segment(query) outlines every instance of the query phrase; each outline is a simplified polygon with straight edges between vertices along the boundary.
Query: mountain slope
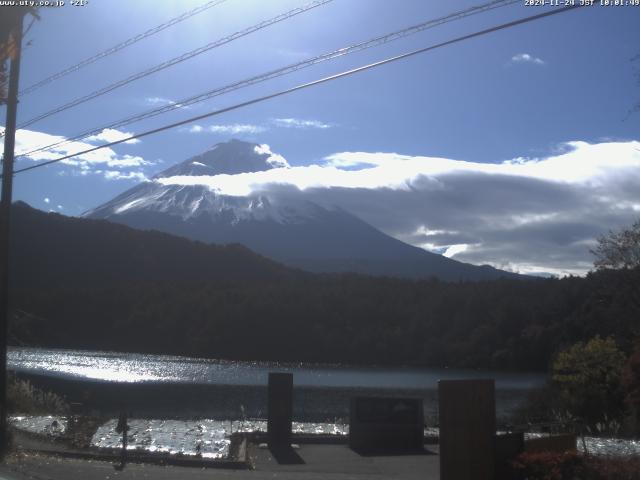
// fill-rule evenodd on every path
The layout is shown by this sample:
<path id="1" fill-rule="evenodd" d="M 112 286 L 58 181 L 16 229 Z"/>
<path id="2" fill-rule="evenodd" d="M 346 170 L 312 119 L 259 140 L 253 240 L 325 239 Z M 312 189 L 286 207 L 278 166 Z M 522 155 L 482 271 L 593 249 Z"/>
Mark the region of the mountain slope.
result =
<path id="1" fill-rule="evenodd" d="M 517 276 L 485 265 L 481 267 L 459 262 L 404 243 L 381 232 L 352 214 L 336 207 L 329 208 L 297 197 L 260 194 L 241 196 L 223 195 L 206 186 L 207 180 L 217 175 L 234 175 L 289 167 L 285 160 L 262 146 L 234 140 L 214 146 L 211 150 L 173 166 L 157 175 L 153 180 L 136 186 L 103 205 L 85 214 L 89 218 L 105 219 L 140 229 L 153 229 L 209 243 L 240 243 L 263 255 L 289 265 L 317 272 L 332 272 L 349 271 L 368 274 L 420 278 L 435 276 L 444 280 L 482 280 Z"/>
<path id="2" fill-rule="evenodd" d="M 16 202 L 12 211 L 11 266 L 12 280 L 14 288 L 35 287 L 91 287 L 156 282 L 170 282 L 175 283 L 212 281 L 252 283 L 251 282 L 273 281 L 298 274 L 237 244 L 224 246 L 209 245 L 157 232 L 146 232 L 104 221 L 74 218 L 36 210 L 21 202 Z"/>

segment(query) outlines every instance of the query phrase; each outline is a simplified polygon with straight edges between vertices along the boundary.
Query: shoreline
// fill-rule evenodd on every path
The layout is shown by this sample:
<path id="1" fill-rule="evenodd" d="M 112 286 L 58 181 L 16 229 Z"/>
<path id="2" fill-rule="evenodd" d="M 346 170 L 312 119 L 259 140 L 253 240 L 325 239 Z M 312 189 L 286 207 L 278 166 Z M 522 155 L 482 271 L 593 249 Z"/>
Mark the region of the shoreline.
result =
<path id="1" fill-rule="evenodd" d="M 132 415 L 140 417 L 187 418 L 206 417 L 239 420 L 246 418 L 262 418 L 266 416 L 267 406 L 267 385 L 235 385 L 157 382 L 120 382 L 78 379 L 30 373 L 16 373 L 16 378 L 28 380 L 35 386 L 61 395 L 70 403 L 77 403 L 82 414 L 117 415 L 123 407 Z M 350 399 L 355 396 L 394 396 L 419 398 L 423 401 L 425 419 L 433 423 L 437 422 L 438 406 L 437 389 L 425 388 L 405 389 L 389 388 L 294 386 L 294 420 L 308 422 L 344 421 L 349 418 Z M 496 389 L 498 418 L 510 416 L 526 398 L 529 391 L 518 389 Z"/>

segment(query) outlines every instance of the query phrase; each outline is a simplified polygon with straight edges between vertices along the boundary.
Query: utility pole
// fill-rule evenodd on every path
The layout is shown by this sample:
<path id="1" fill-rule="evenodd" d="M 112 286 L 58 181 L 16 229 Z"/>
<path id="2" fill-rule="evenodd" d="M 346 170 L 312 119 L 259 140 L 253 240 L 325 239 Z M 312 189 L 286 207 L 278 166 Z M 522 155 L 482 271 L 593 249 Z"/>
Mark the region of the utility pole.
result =
<path id="1" fill-rule="evenodd" d="M 0 456 L 4 456 L 8 450 L 7 409 L 7 347 L 9 316 L 9 249 L 10 217 L 12 198 L 13 167 L 14 159 L 19 77 L 23 21 L 26 10 L 22 8 L 14 10 L 15 19 L 12 31 L 13 47 L 11 56 L 4 144 L 4 152 L 2 164 L 2 188 L 0 206 L 0 332 L 2 336 L 0 340 Z"/>

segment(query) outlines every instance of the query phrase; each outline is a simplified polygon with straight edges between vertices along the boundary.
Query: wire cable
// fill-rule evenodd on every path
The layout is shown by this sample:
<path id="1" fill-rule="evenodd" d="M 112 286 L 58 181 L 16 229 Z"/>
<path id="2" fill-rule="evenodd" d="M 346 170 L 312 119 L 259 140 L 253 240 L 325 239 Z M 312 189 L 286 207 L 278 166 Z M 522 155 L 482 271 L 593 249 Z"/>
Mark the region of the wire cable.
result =
<path id="1" fill-rule="evenodd" d="M 520 0 L 493 0 L 493 1 L 435 19 L 430 20 L 362 42 L 335 50 L 246 79 L 236 82 L 202 93 L 116 121 L 100 127 L 96 127 L 60 141 L 19 154 L 16 158 L 29 155 L 96 135 L 106 129 L 115 129 L 162 114 L 185 107 L 253 85 L 304 69 L 320 63 L 397 40 L 440 25 L 463 18 L 520 2 Z"/>
<path id="2" fill-rule="evenodd" d="M 103 95 L 135 81 L 185 61 L 206 52 L 231 42 L 237 39 L 283 21 L 295 16 L 333 1 L 334 0 L 316 0 L 305 5 L 276 16 L 272 18 L 217 40 L 204 46 L 178 56 L 146 70 L 137 73 L 86 95 L 77 98 L 65 104 L 37 116 L 18 125 L 18 128 L 23 128 L 56 114 Z"/>
<path id="3" fill-rule="evenodd" d="M 282 96 L 341 78 L 349 76 L 440 48 L 505 29 L 531 22 L 544 18 L 580 8 L 585 5 L 571 5 L 505 23 L 433 45 L 425 47 L 392 57 L 306 83 L 220 109 L 196 116 L 137 134 L 115 141 L 24 168 L 16 170 L 14 174 L 32 170 L 102 149 L 107 148 L 132 140 L 141 138 L 203 119 L 215 116 L 268 100 Z"/>
<path id="4" fill-rule="evenodd" d="M 26 95 L 50 83 L 108 56 L 181 22 L 191 17 L 227 1 L 228 0 L 212 0 L 208 2 L 171 19 L 164 23 L 132 37 L 101 52 L 83 60 L 76 64 L 62 70 L 33 84 L 19 92 L 19 96 Z"/>

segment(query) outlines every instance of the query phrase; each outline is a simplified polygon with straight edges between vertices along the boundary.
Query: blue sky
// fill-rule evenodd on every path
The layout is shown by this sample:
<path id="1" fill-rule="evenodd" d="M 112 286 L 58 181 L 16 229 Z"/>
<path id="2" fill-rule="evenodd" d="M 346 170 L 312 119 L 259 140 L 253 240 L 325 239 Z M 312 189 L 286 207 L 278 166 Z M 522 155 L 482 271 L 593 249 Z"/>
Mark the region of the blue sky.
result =
<path id="1" fill-rule="evenodd" d="M 631 59 L 640 53 L 640 7 L 587 7 L 444 48 L 353 76 L 114 148 L 110 156 L 43 168 L 16 176 L 14 197 L 38 208 L 76 215 L 100 204 L 155 173 L 210 148 L 215 143 L 235 138 L 268 145 L 293 167 L 321 165 L 334 167 L 351 154 L 397 154 L 394 158 L 440 158 L 474 164 L 473 172 L 487 172 L 477 165 L 520 161 L 536 162 L 574 152 L 584 153 L 570 161 L 579 162 L 598 154 L 608 180 L 637 165 L 636 147 L 640 137 L 640 113 L 629 113 L 640 101 L 639 62 Z M 148 109 L 314 56 L 481 3 L 415 0 L 335 0 L 32 125 L 18 139 L 23 149 L 48 143 L 49 135 L 66 137 Z M 601 205 L 598 215 L 590 215 L 587 206 L 577 200 L 553 212 L 552 195 L 535 196 L 536 185 L 522 186 L 543 205 L 544 214 L 523 210 L 523 215 L 536 215 L 536 221 L 522 224 L 542 235 L 537 249 L 525 244 L 510 252 L 497 238 L 502 220 L 468 238 L 432 240 L 465 230 L 459 196 L 429 197 L 432 218 L 450 212 L 447 221 L 413 216 L 403 223 L 395 220 L 402 213 L 364 208 L 369 201 L 348 199 L 326 181 L 321 189 L 324 201 L 342 197 L 343 205 L 389 234 L 432 250 L 446 252 L 458 259 L 526 271 L 550 271 L 554 273 L 584 273 L 590 260 L 587 247 L 599 233 L 625 224 L 638 216 L 640 201 L 628 184 L 629 195 Z M 305 1 L 273 1 L 229 0 L 20 99 L 19 123 L 77 97 L 301 5 Z M 27 36 L 30 45 L 24 52 L 20 86 L 26 87 L 51 74 L 197 6 L 205 1 L 90 0 L 87 6 L 44 9 Z M 543 7 L 525 7 L 523 2 L 438 27 L 196 105 L 122 128 L 135 133 L 205 112 L 514 19 L 544 11 Z M 474 216 L 486 223 L 506 201 L 518 204 L 518 188 Z M 450 188 L 477 188 L 478 197 L 489 198 L 496 187 L 482 182 L 452 183 Z M 534 178 L 561 181 L 566 168 L 555 168 Z M 527 231 L 509 224 L 510 246 Z M 620 166 L 608 166 L 610 152 L 628 157 Z M 565 215 L 563 223 L 542 221 L 552 213 Z M 557 263 L 541 257 L 555 254 L 548 249 L 557 249 Z M 40 160 L 20 159 L 17 169 Z M 604 188 L 623 188 L 598 178 Z M 430 170 L 421 176 L 434 179 L 437 175 Z M 540 257 L 525 259 L 527 249 Z M 571 189 L 571 198 L 577 197 L 577 187 Z M 364 165 L 380 165 L 378 159 Z"/>

